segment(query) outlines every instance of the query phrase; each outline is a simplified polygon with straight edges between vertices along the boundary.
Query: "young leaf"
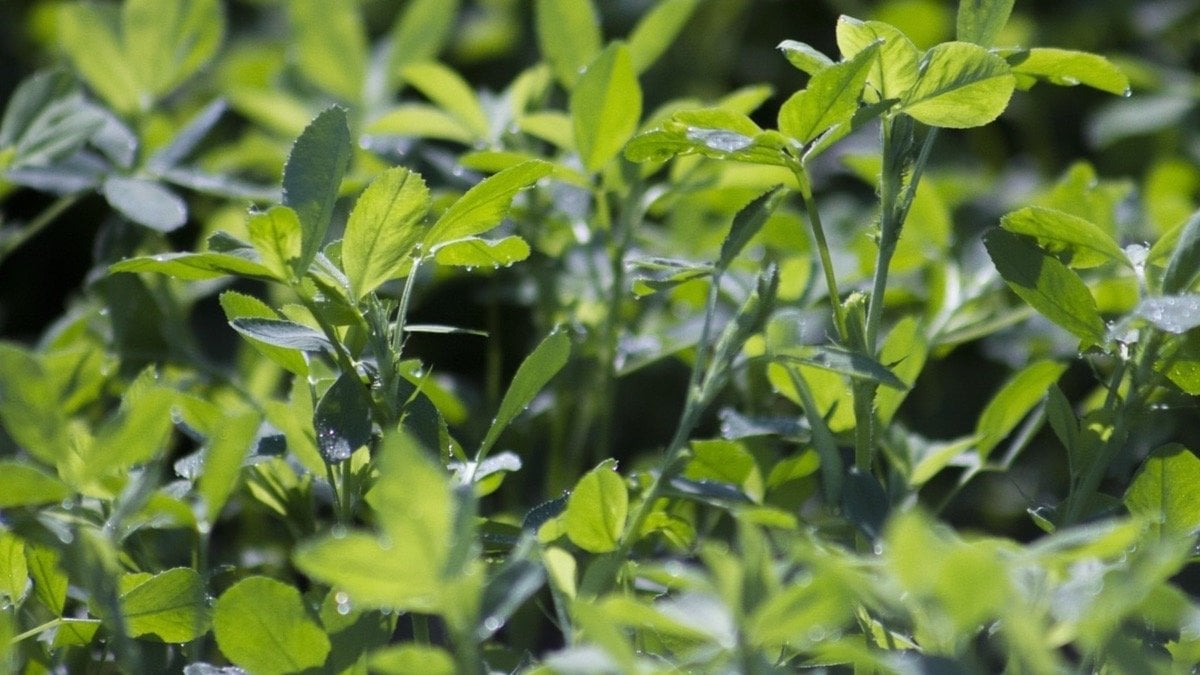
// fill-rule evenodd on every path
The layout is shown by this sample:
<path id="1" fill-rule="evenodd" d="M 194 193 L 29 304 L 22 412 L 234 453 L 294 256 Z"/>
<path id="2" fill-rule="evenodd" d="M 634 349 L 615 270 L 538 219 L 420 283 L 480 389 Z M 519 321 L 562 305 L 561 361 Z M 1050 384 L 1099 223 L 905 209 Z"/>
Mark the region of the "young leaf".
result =
<path id="1" fill-rule="evenodd" d="M 297 65 L 301 74 L 316 86 L 348 103 L 359 103 L 362 99 L 367 69 L 368 53 L 367 36 L 358 4 L 351 2 L 328 3 L 323 0 L 290 0 L 288 7 L 292 27 L 293 45 Z"/>
<path id="2" fill-rule="evenodd" d="M 893 25 L 877 21 L 861 21 L 843 15 L 838 22 L 836 30 L 837 43 L 844 59 L 850 60 L 872 45 L 882 41 L 881 45 L 871 60 L 866 81 L 869 95 L 863 96 L 869 103 L 902 98 L 918 80 L 918 63 L 920 52 L 908 37 Z"/>
<path id="3" fill-rule="evenodd" d="M 1183 226 L 1162 278 L 1161 287 L 1165 294 L 1178 294 L 1191 288 L 1200 274 L 1200 211 L 1196 211 Z"/>
<path id="4" fill-rule="evenodd" d="M 777 46 L 784 54 L 787 59 L 793 66 L 812 77 L 835 63 L 825 54 L 805 43 L 792 40 L 785 40 Z"/>
<path id="5" fill-rule="evenodd" d="M 430 193 L 419 175 L 403 167 L 394 167 L 381 173 L 362 193 L 349 217 L 342 242 L 341 261 L 349 281 L 353 298 L 359 300 L 382 284 L 398 275 L 408 262 L 422 234 L 420 226 L 430 206 Z"/>
<path id="6" fill-rule="evenodd" d="M 908 385 L 897 377 L 891 370 L 878 362 L 864 355 L 833 347 L 813 347 L 798 355 L 786 354 L 778 354 L 774 359 L 786 363 L 800 363 L 843 374 L 853 378 L 867 380 L 903 391 L 908 389 Z"/>
<path id="7" fill-rule="evenodd" d="M 726 270 L 740 252 L 759 231 L 776 208 L 786 193 L 786 188 L 779 186 L 759 196 L 735 215 L 730 231 L 723 242 L 716 267 L 720 270 Z"/>
<path id="8" fill-rule="evenodd" d="M 8 168 L 45 166 L 66 158 L 73 154 L 106 125 L 106 116 L 101 109 L 90 103 L 79 93 L 70 91 L 71 79 L 60 71 L 45 71 L 26 79 L 14 94 L 6 110 L 3 122 L 0 126 L 0 148 L 14 148 L 14 154 Z"/>
<path id="9" fill-rule="evenodd" d="M 291 586 L 267 577 L 251 576 L 240 581 L 224 592 L 216 602 L 213 613 L 213 632 L 221 652 L 233 663 L 248 671 L 267 674 L 289 673 L 322 666 L 330 650 L 330 641 L 326 634 L 310 615 L 299 592 Z"/>
<path id="10" fill-rule="evenodd" d="M 648 69 L 666 50 L 678 35 L 699 4 L 699 0 L 663 0 L 647 12 L 637 24 L 628 39 L 630 55 L 633 67 L 636 72 L 641 73 Z"/>
<path id="11" fill-rule="evenodd" d="M 447 209 L 428 232 L 424 239 L 425 246 L 431 247 L 450 241 L 480 234 L 498 225 L 516 194 L 550 173 L 553 168 L 550 163 L 537 160 L 532 160 L 507 169 L 484 180 L 470 189 Z"/>
<path id="12" fill-rule="evenodd" d="M 804 143 L 808 143 L 833 126 L 848 122 L 856 111 L 874 58 L 880 47 L 873 43 L 859 52 L 848 61 L 826 68 L 814 76 L 806 89 L 796 93 L 781 106 L 778 117 L 778 125 L 781 132 Z"/>
<path id="13" fill-rule="evenodd" d="M 472 237 L 448 243 L 439 247 L 433 257 L 438 264 L 470 268 L 496 268 L 502 266 L 507 267 L 528 257 L 531 251 L 527 242 L 519 236 L 514 235 L 498 240 L 488 240 Z"/>
<path id="14" fill-rule="evenodd" d="M 344 372 L 335 381 L 316 404 L 314 412 L 314 426 L 318 447 L 325 462 L 332 464 L 347 460 L 355 450 L 369 442 L 371 438 L 372 424 L 369 395 L 356 373 Z"/>
<path id="15" fill-rule="evenodd" d="M 577 546 L 592 553 L 603 553 L 615 550 L 625 526 L 628 509 L 628 492 L 624 481 L 615 470 L 617 461 L 610 459 L 603 462 L 579 480 L 569 498 L 564 514 L 568 538 Z"/>
<path id="16" fill-rule="evenodd" d="M 553 330 L 526 358 L 519 367 L 499 406 L 497 414 L 481 444 L 478 459 L 486 455 L 504 430 L 529 404 L 537 394 L 566 363 L 570 355 L 571 343 L 567 334 L 558 330 Z"/>
<path id="17" fill-rule="evenodd" d="M 195 570 L 188 568 L 174 568 L 156 575 L 142 574 L 128 575 L 121 579 L 121 592 L 119 602 L 126 630 L 131 637 L 152 637 L 166 643 L 182 643 L 194 640 L 208 631 L 209 613 L 203 580 Z"/>
<path id="18" fill-rule="evenodd" d="M 139 376 L 125 393 L 118 411 L 103 423 L 97 431 L 95 443 L 84 456 L 85 480 L 95 480 L 150 460 L 163 450 L 169 437 L 172 423 L 170 412 L 174 402 L 171 390 L 155 383 L 153 371 L 148 369 Z"/>
<path id="19" fill-rule="evenodd" d="M 471 87 L 458 73 L 443 65 L 433 62 L 422 62 L 410 65 L 405 68 L 402 75 L 404 80 L 470 131 L 472 135 L 472 142 L 487 139 L 490 133 L 490 124 L 477 95 Z"/>
<path id="20" fill-rule="evenodd" d="M 914 385 L 925 364 L 929 349 L 926 339 L 917 320 L 910 316 L 897 323 L 884 341 L 880 351 L 880 363 L 887 366 L 908 388 L 902 389 L 891 387 L 880 389 L 876 395 L 876 412 L 881 424 L 886 425 L 890 422 L 908 394 L 909 388 Z"/>
<path id="21" fill-rule="evenodd" d="M 125 49 L 125 60 L 131 67 L 143 93 L 142 108 L 147 110 L 147 103 L 172 91 L 197 71 L 215 55 L 221 43 L 225 25 L 222 3 L 217 0 L 126 0 L 122 8 L 121 32 Z"/>
<path id="22" fill-rule="evenodd" d="M 28 463 L 24 463 L 13 460 L 0 461 L 0 508 L 7 508 L 54 503 L 59 502 L 70 494 L 68 487 L 55 477 L 48 474 Z"/>
<path id="23" fill-rule="evenodd" d="M 61 409 L 60 398 L 40 359 L 31 352 L 12 344 L 0 343 L 0 420 L 7 435 L 30 454 L 48 465 L 55 466 L 70 446 L 65 415 Z"/>
<path id="24" fill-rule="evenodd" d="M 978 441 L 976 447 L 981 461 L 986 461 L 991 452 L 1043 398 L 1048 390 L 1066 370 L 1066 365 L 1051 361 L 1040 361 L 1027 366 L 1012 377 L 989 402 L 978 419 L 975 431 Z"/>
<path id="25" fill-rule="evenodd" d="M 1034 206 L 1024 208 L 1006 215 L 1001 220 L 1001 226 L 1009 232 L 1037 237 L 1041 245 L 1052 254 L 1067 250 L 1071 254 L 1067 262 L 1072 267 L 1081 268 L 1094 267 L 1111 261 L 1129 266 L 1128 258 L 1114 240 L 1096 225 L 1084 219 L 1057 210 Z"/>
<path id="26" fill-rule="evenodd" d="M 288 320 L 246 317 L 233 319 L 229 323 L 234 330 L 246 337 L 279 347 L 304 351 L 317 352 L 325 350 L 332 350 L 332 345 L 324 334 L 312 328 Z"/>
<path id="27" fill-rule="evenodd" d="M 385 675 L 410 675 L 418 673 L 426 675 L 453 675 L 457 672 L 452 656 L 442 648 L 412 643 L 392 645 L 371 653 L 368 660 L 370 672 Z"/>
<path id="28" fill-rule="evenodd" d="M 298 278 L 299 272 L 296 265 L 301 253 L 301 226 L 295 211 L 285 206 L 274 206 L 267 211 L 251 215 L 247 227 L 250 239 L 261 258 L 263 266 L 269 269 L 278 279 L 285 280 Z"/>
<path id="29" fill-rule="evenodd" d="M 461 2 L 457 0 L 410 0 L 404 7 L 391 31 L 389 38 L 391 52 L 389 73 L 398 73 L 408 64 L 436 58 L 453 31 Z"/>
<path id="30" fill-rule="evenodd" d="M 1015 87 L 1015 79 L 1007 63 L 998 56 L 977 45 L 963 42 L 950 42 L 935 46 L 927 52 L 919 79 L 903 100 L 902 110 L 919 121 L 930 126 L 950 128 L 967 128 L 985 125 L 998 117 L 1007 106 Z"/>
<path id="31" fill-rule="evenodd" d="M 1048 48 L 1034 48 L 1024 52 L 1019 52 L 1008 59 L 1014 74 L 1044 80 L 1056 85 L 1071 86 L 1082 84 L 1113 94 L 1125 95 L 1129 93 L 1129 80 L 1120 69 L 1102 56 L 1086 52 Z"/>
<path id="32" fill-rule="evenodd" d="M 103 182 L 102 191 L 110 206 L 135 223 L 163 232 L 170 232 L 185 224 L 187 215 L 186 206 L 182 199 L 158 183 L 149 180 L 112 175 Z"/>
<path id="33" fill-rule="evenodd" d="M 58 32 L 58 42 L 70 59 L 76 70 L 94 91 L 120 113 L 129 114 L 138 111 L 143 104 L 135 64 L 126 58 L 118 31 L 117 17 L 105 7 L 86 3 L 65 3 L 57 6 L 56 25 Z"/>
<path id="34" fill-rule="evenodd" d="M 579 74 L 601 50 L 602 37 L 599 30 L 600 22 L 591 0 L 535 0 L 535 27 L 539 49 L 544 59 L 550 64 L 555 76 L 567 90 L 573 89 L 579 79 Z"/>
<path id="35" fill-rule="evenodd" d="M 207 522 L 212 523 L 216 522 L 237 481 L 242 469 L 243 462 L 251 449 L 261 423 L 261 416 L 252 410 L 227 415 L 210 438 L 204 450 L 204 468 L 197 482 L 196 491 L 205 501 Z"/>
<path id="36" fill-rule="evenodd" d="M 1045 317 L 1077 336 L 1087 345 L 1099 344 L 1103 341 L 1106 330 L 1105 325 L 1098 312 L 1095 299 L 1078 275 L 1047 254 L 1028 238 L 994 228 L 985 235 L 985 245 L 992 260 L 1001 276 L 1014 292 Z"/>
<path id="37" fill-rule="evenodd" d="M 301 255 L 295 268 L 302 272 L 307 270 L 324 241 L 342 178 L 349 164 L 351 153 L 351 141 L 345 110 L 335 106 L 324 111 L 309 124 L 298 138 L 292 148 L 285 166 L 283 180 L 283 204 L 295 210 L 303 228 Z"/>
<path id="38" fill-rule="evenodd" d="M 626 45 L 617 42 L 611 44 L 590 63 L 570 95 L 570 107 L 576 149 L 586 170 L 596 172 L 614 158 L 637 129 L 642 111 L 642 92 Z"/>
<path id="39" fill-rule="evenodd" d="M 185 280 L 207 280 L 232 275 L 264 280 L 272 280 L 276 278 L 272 271 L 257 261 L 245 256 L 211 251 L 199 253 L 171 253 L 126 259 L 110 266 L 109 271 L 113 273 L 125 272 L 130 273 L 150 272 L 163 274 Z"/>
<path id="40" fill-rule="evenodd" d="M 1156 450 L 1146 460 L 1124 497 L 1124 502 L 1131 514 L 1148 519 L 1164 539 L 1170 536 L 1189 535 L 1200 526 L 1200 461 L 1192 451 L 1176 442 Z"/>
<path id="41" fill-rule="evenodd" d="M 1008 21 L 1014 5 L 1014 0 L 960 0 L 957 13 L 956 30 L 957 40 L 973 43 L 986 48 L 994 46 L 995 40 Z"/>

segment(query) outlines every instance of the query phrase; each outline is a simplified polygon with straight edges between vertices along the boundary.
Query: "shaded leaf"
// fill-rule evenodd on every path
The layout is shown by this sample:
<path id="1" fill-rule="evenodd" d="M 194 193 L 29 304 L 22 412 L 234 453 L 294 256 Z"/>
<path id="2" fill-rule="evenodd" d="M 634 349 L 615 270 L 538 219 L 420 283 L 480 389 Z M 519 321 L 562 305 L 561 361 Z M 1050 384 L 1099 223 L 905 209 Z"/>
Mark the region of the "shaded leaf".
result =
<path id="1" fill-rule="evenodd" d="M 1013 73 L 1019 76 L 1034 78 L 1065 86 L 1086 85 L 1105 92 L 1120 95 L 1129 95 L 1129 80 L 1120 69 L 1102 56 L 1086 52 L 1052 48 L 1033 48 L 1013 55 L 1008 58 Z"/>
<path id="2" fill-rule="evenodd" d="M 263 318 L 235 318 L 228 323 L 242 335 L 274 346 L 305 351 L 318 352 L 324 350 L 332 350 L 332 345 L 324 334 L 312 328 L 286 320 Z"/>
<path id="3" fill-rule="evenodd" d="M 722 244 L 717 264 L 717 269 L 726 269 L 754 236 L 758 233 L 779 204 L 786 192 L 784 186 L 777 186 L 754 200 L 735 215 L 731 229 Z"/>
<path id="4" fill-rule="evenodd" d="M 1066 370 L 1066 364 L 1050 361 L 1039 361 L 1025 367 L 1008 380 L 989 402 L 976 422 L 977 450 L 981 461 L 986 461 L 990 453 L 1044 397 L 1050 388 Z"/>
<path id="5" fill-rule="evenodd" d="M 369 442 L 371 438 L 372 425 L 370 396 L 356 373 L 343 371 L 317 403 L 314 410 L 314 426 L 318 448 L 324 460 L 331 464 L 347 460 L 355 450 Z"/>
<path id="6" fill-rule="evenodd" d="M 284 170 L 283 183 L 283 204 L 295 210 L 302 226 L 302 245 L 300 258 L 295 269 L 306 271 L 324 242 L 342 178 L 348 167 L 351 155 L 351 141 L 345 109 L 334 106 L 321 113 L 305 128 L 292 147 Z"/>
<path id="7" fill-rule="evenodd" d="M 1096 225 L 1082 218 L 1054 209 L 1032 206 L 1005 215 L 1001 220 L 1001 227 L 1011 232 L 1037 237 L 1041 245 L 1052 254 L 1066 251 L 1071 254 L 1067 262 L 1072 267 L 1091 267 L 1108 262 L 1115 262 L 1128 266 L 1129 262 L 1124 253 L 1114 240 Z"/>
<path id="8" fill-rule="evenodd" d="M 656 62 L 676 38 L 696 9 L 700 0 L 663 0 L 646 12 L 638 22 L 628 39 L 629 51 L 634 70 L 639 73 L 643 72 Z"/>
<path id="9" fill-rule="evenodd" d="M 257 259 L 257 254 L 252 250 L 243 249 L 233 253 L 208 252 L 194 253 L 187 252 L 162 254 L 126 259 L 109 266 L 109 272 L 123 272 L 138 273 L 147 272 L 158 273 L 186 280 L 198 280 L 213 279 L 231 275 L 266 280 L 274 280 L 274 274 Z"/>
<path id="10" fill-rule="evenodd" d="M 780 354 L 773 357 L 776 361 L 809 365 L 855 378 L 874 382 L 903 391 L 908 390 L 908 385 L 900 379 L 889 369 L 878 362 L 863 355 L 834 347 L 812 347 L 805 349 L 803 353 L 791 354 Z"/>
<path id="11" fill-rule="evenodd" d="M 135 223 L 163 232 L 170 232 L 185 224 L 187 216 L 186 205 L 182 199 L 159 183 L 143 179 L 112 175 L 105 179 L 101 189 L 110 206 Z"/>
<path id="12" fill-rule="evenodd" d="M 1176 334 L 1186 333 L 1200 326 L 1200 295 L 1196 294 L 1150 297 L 1143 299 L 1134 311 L 1133 315 L 1144 319 L 1161 330 Z"/>
<path id="13" fill-rule="evenodd" d="M 1191 288 L 1200 274 L 1200 211 L 1195 211 L 1182 227 L 1162 278 L 1161 285 L 1163 292 L 1167 294 L 1178 294 Z"/>
<path id="14" fill-rule="evenodd" d="M 1014 0 L 959 0 L 956 22 L 956 35 L 958 40 L 972 43 L 985 47 L 992 47 L 1008 20 L 1013 8 Z"/>
<path id="15" fill-rule="evenodd" d="M 496 442 L 505 428 L 523 411 L 540 391 L 566 363 L 570 356 L 571 346 L 570 338 L 565 332 L 554 330 L 529 354 L 518 368 L 500 404 L 495 418 L 480 446 L 479 457 L 484 456 Z"/>
<path id="16" fill-rule="evenodd" d="M 55 477 L 44 472 L 32 465 L 12 460 L 0 461 L 0 508 L 8 508 L 60 502 L 70 494 L 69 488 Z"/>

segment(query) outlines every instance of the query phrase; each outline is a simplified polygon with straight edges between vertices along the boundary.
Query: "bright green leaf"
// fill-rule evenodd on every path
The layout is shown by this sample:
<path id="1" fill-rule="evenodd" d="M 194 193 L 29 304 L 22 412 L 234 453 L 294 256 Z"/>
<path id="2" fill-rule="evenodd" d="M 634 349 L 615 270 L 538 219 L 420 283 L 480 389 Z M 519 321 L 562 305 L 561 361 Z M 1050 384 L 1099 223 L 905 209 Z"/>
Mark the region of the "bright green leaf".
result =
<path id="1" fill-rule="evenodd" d="M 124 394 L 118 411 L 97 430 L 95 444 L 85 456 L 86 476 L 91 479 L 98 479 L 110 473 L 124 471 L 138 464 L 149 461 L 164 450 L 172 428 L 171 409 L 173 402 L 173 391 L 157 384 L 151 370 L 143 372 Z"/>
<path id="2" fill-rule="evenodd" d="M 1067 369 L 1065 364 L 1049 361 L 1039 361 L 1027 366 L 1017 373 L 1000 389 L 983 410 L 977 422 L 975 432 L 978 438 L 977 451 L 981 460 L 985 461 L 990 453 L 1045 396 L 1047 391 Z"/>
<path id="3" fill-rule="evenodd" d="M 225 591 L 217 601 L 213 613 L 213 630 L 218 647 L 230 661 L 248 671 L 266 675 L 288 673 L 322 666 L 330 650 L 329 638 L 310 615 L 298 591 L 291 586 L 266 577 L 252 576 L 240 581 Z"/>
<path id="4" fill-rule="evenodd" d="M 436 646 L 413 644 L 392 645 L 374 652 L 368 657 L 371 672 L 383 675 L 453 675 L 456 671 L 454 659 L 444 650 Z"/>
<path id="5" fill-rule="evenodd" d="M 876 395 L 876 413 L 882 425 L 887 425 L 892 419 L 922 371 L 928 354 L 928 345 L 919 323 L 915 318 L 910 316 L 903 319 L 894 326 L 882 344 L 879 360 L 881 364 L 889 368 L 907 387 L 903 389 L 891 387 L 880 389 Z"/>
<path id="6" fill-rule="evenodd" d="M 129 575 L 138 582 L 130 587 L 123 587 L 119 602 L 126 630 L 132 637 L 151 637 L 163 642 L 172 643 L 188 642 L 206 633 L 209 625 L 209 612 L 203 580 L 195 570 L 188 568 L 176 568 L 154 575 Z"/>
<path id="7" fill-rule="evenodd" d="M 1014 5 L 1014 0 L 959 0 L 956 24 L 957 40 L 973 43 L 986 48 L 991 48 L 1008 20 Z"/>
<path id="8" fill-rule="evenodd" d="M 283 204 L 295 210 L 302 226 L 302 241 L 301 256 L 295 268 L 302 272 L 306 271 L 319 250 L 323 245 L 340 187 L 341 180 L 349 165 L 352 149 L 349 129 L 345 110 L 335 106 L 324 111 L 307 126 L 293 145 L 284 169 L 283 184 Z"/>
<path id="9" fill-rule="evenodd" d="M 568 90 L 574 88 L 581 72 L 601 50 L 602 39 L 598 14 L 591 0 L 536 0 L 534 7 L 536 36 L 542 57 L 550 64 L 557 79 Z"/>
<path id="10" fill-rule="evenodd" d="M 292 45 L 300 73 L 316 86 L 348 103 L 357 103 L 362 100 L 368 57 L 367 38 L 358 3 L 352 2 L 327 2 L 323 0 L 288 0 L 288 6 L 292 27 Z"/>
<path id="11" fill-rule="evenodd" d="M 739 487 L 747 495 L 758 502 L 762 500 L 764 488 L 762 475 L 753 456 L 741 443 L 725 440 L 697 440 L 690 443 L 691 457 L 684 469 L 683 476 L 694 481 L 709 480 L 719 481 Z"/>
<path id="12" fill-rule="evenodd" d="M 858 108 L 864 86 L 879 45 L 869 45 L 848 61 L 828 67 L 812 77 L 808 88 L 793 95 L 780 108 L 778 119 L 779 131 L 806 144 L 833 126 L 849 122 Z"/>
<path id="13" fill-rule="evenodd" d="M 223 5 L 219 0 L 126 0 L 122 6 L 121 31 L 124 44 L 125 61 L 133 71 L 142 91 L 138 106 L 141 110 L 148 111 L 155 100 L 172 91 L 202 67 L 218 52 L 225 28 Z"/>
<path id="14" fill-rule="evenodd" d="M 1096 307 L 1096 302 L 1086 286 L 1077 274 L 1047 254 L 1028 238 L 995 228 L 985 235 L 985 244 L 992 260 L 1001 276 L 1013 291 L 1045 317 L 1077 336 L 1087 345 L 1098 344 L 1103 341 L 1106 329 Z"/>
<path id="15" fill-rule="evenodd" d="M 102 624 L 102 620 L 94 619 L 84 619 L 62 618 L 56 630 L 51 647 L 55 649 L 76 646 L 84 646 L 89 645 Z"/>
<path id="16" fill-rule="evenodd" d="M 808 44 L 792 40 L 785 40 L 776 47 L 782 51 L 789 62 L 798 69 L 812 76 L 835 64 L 828 56 Z"/>
<path id="17" fill-rule="evenodd" d="M 434 106 L 422 103 L 407 103 L 395 106 L 367 125 L 366 132 L 370 134 L 425 138 L 451 141 L 470 146 L 475 141 L 475 134 L 458 119 Z"/>
<path id="18" fill-rule="evenodd" d="M 60 555 L 56 549 L 30 544 L 25 547 L 29 573 L 33 581 L 33 595 L 56 616 L 61 616 L 65 604 L 69 578 L 59 565 Z"/>
<path id="19" fill-rule="evenodd" d="M 477 95 L 469 84 L 454 70 L 435 62 L 422 62 L 409 65 L 403 70 L 402 77 L 410 85 L 469 130 L 472 135 L 472 142 L 488 138 L 490 134 L 490 124 Z"/>
<path id="20" fill-rule="evenodd" d="M 610 459 L 603 462 L 579 480 L 569 498 L 564 514 L 568 538 L 577 546 L 592 553 L 603 553 L 615 550 L 623 532 L 628 511 L 628 493 L 624 480 L 615 470 L 616 461 Z"/>
<path id="21" fill-rule="evenodd" d="M 7 508 L 54 503 L 59 502 L 70 494 L 68 487 L 55 477 L 45 473 L 31 464 L 10 460 L 0 461 L 0 508 Z"/>
<path id="22" fill-rule="evenodd" d="M 296 267 L 301 253 L 301 242 L 302 236 L 300 223 L 295 211 L 285 206 L 275 206 L 264 212 L 252 214 L 247 224 L 247 228 L 251 241 L 261 257 L 262 264 L 281 279 L 290 279 L 299 277 L 299 271 Z"/>
<path id="23" fill-rule="evenodd" d="M 663 0 L 653 7 L 641 18 L 628 39 L 629 51 L 633 67 L 636 72 L 642 73 L 655 63 L 677 37 L 699 4 L 699 0 Z"/>
<path id="24" fill-rule="evenodd" d="M 1034 206 L 1024 208 L 1006 215 L 1001 220 L 1001 226 L 1007 231 L 1036 237 L 1043 248 L 1053 254 L 1068 253 L 1067 265 L 1079 268 L 1093 267 L 1108 262 L 1115 262 L 1128 266 L 1128 261 L 1124 253 L 1114 240 L 1096 225 L 1084 219 L 1057 210 Z"/>
<path id="25" fill-rule="evenodd" d="M 980 46 L 963 42 L 950 42 L 935 46 L 927 52 L 919 79 L 903 100 L 902 110 L 922 123 L 935 127 L 962 128 L 982 126 L 996 119 L 1006 108 L 1015 87 L 1015 80 L 1006 61 Z"/>
<path id="26" fill-rule="evenodd" d="M 527 242 L 519 236 L 513 235 L 497 240 L 487 240 L 473 237 L 451 242 L 438 247 L 434 257 L 437 264 L 470 268 L 506 267 L 529 257 L 531 251 Z"/>
<path id="27" fill-rule="evenodd" d="M 29 585 L 29 572 L 26 557 L 24 541 L 10 532 L 0 531 L 0 600 L 7 606 L 19 605 L 24 598 Z"/>
<path id="28" fill-rule="evenodd" d="M 1112 94 L 1125 95 L 1129 93 L 1129 80 L 1120 69 L 1102 56 L 1086 52 L 1049 48 L 1034 48 L 1024 52 L 1019 52 L 1008 59 L 1016 76 L 1031 77 L 1058 85 L 1072 86 L 1083 84 Z"/>
<path id="29" fill-rule="evenodd" d="M 917 81 L 920 52 L 909 38 L 895 26 L 879 21 L 861 21 L 843 15 L 838 22 L 836 30 L 837 43 L 845 61 L 852 60 L 878 42 L 883 41 L 870 60 L 866 83 L 871 94 L 863 97 L 869 102 L 892 100 L 905 96 Z"/>
<path id="30" fill-rule="evenodd" d="M 143 104 L 135 65 L 126 58 L 119 34 L 118 17 L 109 7 L 86 3 L 65 3 L 57 6 L 58 41 L 74 65 L 76 70 L 96 93 L 121 113 L 130 114 L 140 110 Z"/>
<path id="31" fill-rule="evenodd" d="M 237 481 L 242 469 L 243 462 L 251 449 L 261 422 L 260 414 L 251 410 L 225 416 L 215 430 L 204 450 L 204 468 L 197 482 L 197 492 L 204 498 L 207 522 L 216 522 Z"/>
<path id="32" fill-rule="evenodd" d="M 60 408 L 59 397 L 41 362 L 34 354 L 14 345 L 0 342 L 0 419 L 6 432 L 16 443 L 42 462 L 53 466 L 67 453 L 68 441 L 66 420 Z"/>
<path id="33" fill-rule="evenodd" d="M 1190 535 L 1200 526 L 1200 461 L 1193 452 L 1179 444 L 1171 444 L 1158 449 L 1148 457 L 1135 477 L 1124 498 L 1124 503 L 1131 513 L 1149 519 L 1163 536 Z"/>
<path id="34" fill-rule="evenodd" d="M 627 47 L 620 43 L 612 43 L 590 63 L 571 94 L 569 106 L 573 125 L 575 145 L 584 168 L 590 172 L 596 172 L 614 158 L 636 131 L 642 112 L 642 92 Z"/>
<path id="35" fill-rule="evenodd" d="M 126 259 L 110 266 L 109 272 L 120 272 L 139 273 L 146 272 L 163 274 L 185 280 L 207 280 L 232 275 L 264 280 L 271 280 L 275 278 L 273 272 L 255 259 L 251 259 L 243 255 L 208 251 L 199 253 L 170 253 Z"/>
<path id="36" fill-rule="evenodd" d="M 723 241 L 716 267 L 719 271 L 726 269 L 749 242 L 761 229 L 787 193 L 783 186 L 778 186 L 757 198 L 738 212 L 735 216 L 729 233 Z"/>
<path id="37" fill-rule="evenodd" d="M 453 33 L 461 0 L 410 0 L 398 16 L 389 36 L 391 53 L 389 73 L 397 73 L 410 63 L 433 59 L 437 56 Z"/>
<path id="38" fill-rule="evenodd" d="M 851 352 L 835 347 L 814 347 L 795 354 L 780 354 L 775 357 L 779 362 L 810 365 L 825 370 L 842 374 L 853 378 L 871 381 L 889 387 L 903 391 L 908 389 L 908 385 L 894 374 L 890 369 L 876 361 L 858 353 Z"/>
<path id="39" fill-rule="evenodd" d="M 399 275 L 408 263 L 422 235 L 421 224 L 430 206 L 429 190 L 419 175 L 402 167 L 393 167 L 380 174 L 360 196 L 348 220 L 342 242 L 341 261 L 350 282 L 352 296 L 358 300 L 385 282 Z"/>
<path id="40" fill-rule="evenodd" d="M 547 162 L 534 160 L 514 166 L 484 180 L 470 189 L 447 209 L 425 236 L 425 245 L 430 246 L 483 233 L 498 225 L 516 194 L 552 172 L 552 165 Z"/>
<path id="41" fill-rule="evenodd" d="M 570 338 L 565 332 L 554 330 L 529 354 L 519 367 L 499 406 L 497 413 L 481 445 L 480 457 L 486 454 L 499 438 L 504 429 L 524 410 L 541 390 L 566 363 L 570 356 L 571 346 Z"/>

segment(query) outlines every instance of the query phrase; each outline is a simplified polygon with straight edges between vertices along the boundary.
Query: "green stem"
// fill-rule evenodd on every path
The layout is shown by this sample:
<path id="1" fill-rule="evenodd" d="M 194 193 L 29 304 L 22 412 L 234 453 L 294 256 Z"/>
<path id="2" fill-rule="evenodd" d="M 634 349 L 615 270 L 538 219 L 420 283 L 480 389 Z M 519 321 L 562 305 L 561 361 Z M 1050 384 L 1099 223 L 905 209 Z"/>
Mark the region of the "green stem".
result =
<path id="1" fill-rule="evenodd" d="M 6 236 L 0 237 L 0 264 L 14 251 L 39 233 L 49 225 L 60 215 L 76 203 L 82 198 L 83 193 L 73 193 L 59 198 L 44 210 L 24 227 L 11 233 L 2 233 Z"/>
<path id="2" fill-rule="evenodd" d="M 832 307 L 835 326 L 841 341 L 847 342 L 848 335 L 845 312 L 836 280 L 836 275 L 824 230 L 821 221 L 819 211 L 816 206 L 807 172 L 800 162 L 791 162 L 790 166 L 797 180 L 805 211 L 808 217 L 810 228 L 818 253 Z"/>
<path id="3" fill-rule="evenodd" d="M 414 642 L 423 645 L 427 645 L 431 644 L 431 639 L 429 621 L 427 616 L 422 614 L 410 613 Z"/>
<path id="4" fill-rule="evenodd" d="M 10 640 L 10 645 L 15 645 L 24 640 L 37 635 L 58 625 L 62 622 L 62 618 L 56 618 L 40 625 L 14 636 Z"/>

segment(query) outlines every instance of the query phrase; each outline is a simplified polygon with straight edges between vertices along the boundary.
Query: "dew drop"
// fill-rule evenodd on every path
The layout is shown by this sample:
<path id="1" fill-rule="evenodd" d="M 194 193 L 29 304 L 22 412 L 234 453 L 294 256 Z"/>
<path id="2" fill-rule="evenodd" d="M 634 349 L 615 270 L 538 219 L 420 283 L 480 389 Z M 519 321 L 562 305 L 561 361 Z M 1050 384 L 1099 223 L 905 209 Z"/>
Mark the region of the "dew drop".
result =
<path id="1" fill-rule="evenodd" d="M 1121 93 L 1122 97 L 1128 98 L 1132 96 L 1132 92 L 1131 88 L 1127 86 L 1123 92 Z"/>
<path id="2" fill-rule="evenodd" d="M 342 525 L 335 525 L 331 530 L 331 536 L 335 539 L 344 539 L 347 535 L 347 528 Z"/>
<path id="3" fill-rule="evenodd" d="M 503 621 L 497 617 L 493 616 L 487 616 L 483 622 L 486 630 L 490 632 L 494 632 L 500 629 L 503 625 Z"/>

